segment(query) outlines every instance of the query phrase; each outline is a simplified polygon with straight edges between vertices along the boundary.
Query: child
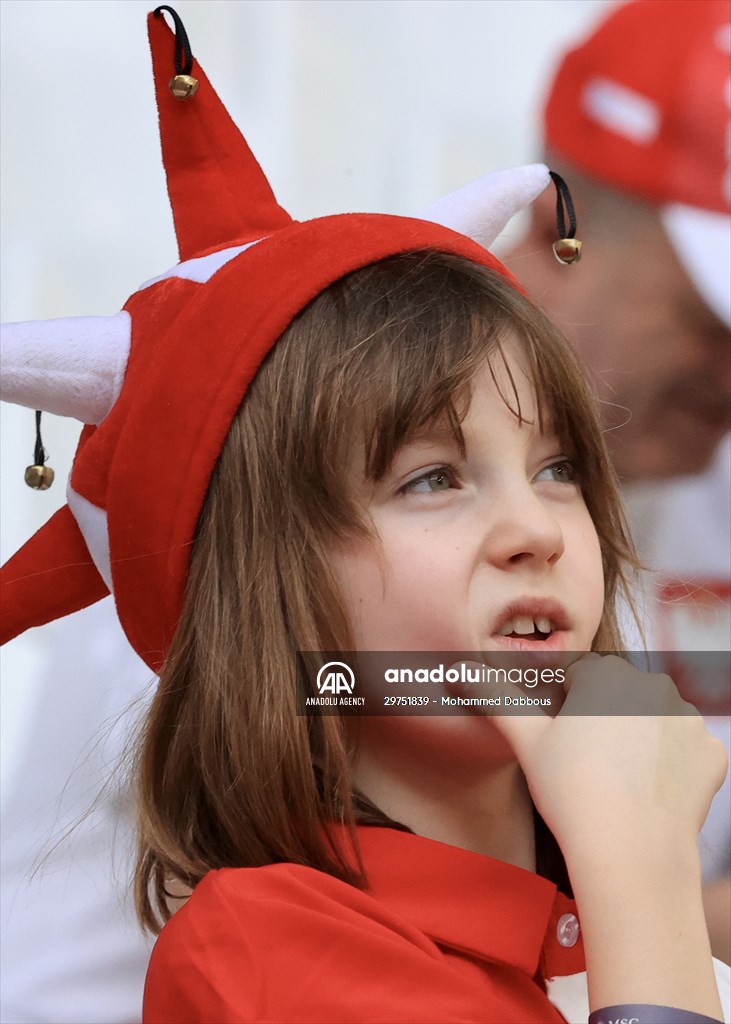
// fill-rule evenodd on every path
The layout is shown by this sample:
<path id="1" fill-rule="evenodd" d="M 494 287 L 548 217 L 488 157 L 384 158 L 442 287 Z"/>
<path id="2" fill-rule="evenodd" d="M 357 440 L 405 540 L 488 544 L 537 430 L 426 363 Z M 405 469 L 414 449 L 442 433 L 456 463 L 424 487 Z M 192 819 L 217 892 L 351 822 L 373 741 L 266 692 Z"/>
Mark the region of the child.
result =
<path id="1" fill-rule="evenodd" d="M 112 589 L 127 636 L 161 679 L 138 754 L 140 848 L 136 885 L 142 923 L 157 930 L 182 882 L 195 891 L 162 932 L 148 974 L 145 1021 L 484 1021 L 523 1024 L 563 1019 L 546 994 L 546 979 L 582 971 L 585 949 L 591 1006 L 616 1018 L 677 1022 L 717 1018 L 720 1010 L 701 907 L 695 837 L 723 773 L 723 754 L 696 718 L 684 714 L 670 681 L 641 675 L 621 660 L 577 653 L 622 648 L 613 606 L 631 553 L 591 401 L 567 349 L 504 269 L 480 244 L 437 223 L 376 215 L 347 215 L 296 225 L 284 211 L 195 63 L 177 15 L 173 97 L 167 90 L 173 44 L 158 12 L 150 22 L 164 153 L 182 264 L 134 293 L 122 314 L 103 323 L 106 348 L 95 347 L 100 324 L 54 324 L 45 377 L 27 382 L 27 330 L 17 328 L 9 369 L 11 399 L 69 412 L 80 399 L 68 372 L 69 352 L 96 388 L 82 399 L 86 423 L 69 488 L 69 506 L 8 565 L 9 633 L 81 606 Z M 408 650 L 546 653 L 567 671 L 566 704 L 557 717 L 346 717 L 302 712 L 297 698 L 315 690 L 302 651 Z M 450 198 L 429 213 L 489 240 L 500 218 L 548 183 L 545 169 L 535 168 Z M 567 867 L 578 904 L 557 892 Z M 46 483 L 42 456 L 30 477 Z M 649 699 L 655 716 L 632 716 Z"/>

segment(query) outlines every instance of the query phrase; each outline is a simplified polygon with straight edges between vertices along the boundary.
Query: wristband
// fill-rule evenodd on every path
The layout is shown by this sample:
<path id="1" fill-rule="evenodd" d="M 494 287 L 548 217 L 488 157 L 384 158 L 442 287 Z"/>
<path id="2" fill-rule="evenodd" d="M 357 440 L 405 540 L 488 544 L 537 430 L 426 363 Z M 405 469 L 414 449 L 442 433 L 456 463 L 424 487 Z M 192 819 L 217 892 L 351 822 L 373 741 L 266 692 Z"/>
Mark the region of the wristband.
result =
<path id="1" fill-rule="evenodd" d="M 588 1020 L 588 1024 L 724 1024 L 724 1022 L 701 1014 L 672 1007 L 649 1004 L 621 1004 L 600 1009 L 591 1013 Z"/>

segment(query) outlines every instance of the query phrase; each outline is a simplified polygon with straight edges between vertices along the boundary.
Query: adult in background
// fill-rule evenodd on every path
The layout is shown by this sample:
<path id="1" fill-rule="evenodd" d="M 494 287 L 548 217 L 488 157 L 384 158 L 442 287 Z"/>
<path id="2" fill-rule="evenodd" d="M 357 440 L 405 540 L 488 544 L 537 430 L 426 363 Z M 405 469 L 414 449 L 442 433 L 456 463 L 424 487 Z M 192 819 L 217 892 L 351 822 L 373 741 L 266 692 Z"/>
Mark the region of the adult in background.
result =
<path id="1" fill-rule="evenodd" d="M 666 652 L 665 661 L 690 700 L 711 718 L 713 728 L 729 742 L 728 682 L 712 688 L 702 651 L 727 651 L 731 634 L 731 449 L 728 431 L 731 424 L 731 223 L 729 217 L 731 193 L 731 11 L 726 0 L 634 0 L 613 9 L 588 38 L 565 55 L 548 93 L 543 122 L 545 161 L 569 181 L 587 254 L 578 274 L 545 257 L 545 240 L 555 228 L 555 209 L 547 196 L 533 205 L 527 235 L 511 253 L 507 263 L 569 337 L 594 375 L 602 400 L 615 465 L 625 486 L 632 529 L 643 560 L 653 571 L 642 601 L 648 648 Z M 706 908 L 715 954 L 728 962 L 731 953 L 729 780 L 714 804 L 705 831 Z"/>

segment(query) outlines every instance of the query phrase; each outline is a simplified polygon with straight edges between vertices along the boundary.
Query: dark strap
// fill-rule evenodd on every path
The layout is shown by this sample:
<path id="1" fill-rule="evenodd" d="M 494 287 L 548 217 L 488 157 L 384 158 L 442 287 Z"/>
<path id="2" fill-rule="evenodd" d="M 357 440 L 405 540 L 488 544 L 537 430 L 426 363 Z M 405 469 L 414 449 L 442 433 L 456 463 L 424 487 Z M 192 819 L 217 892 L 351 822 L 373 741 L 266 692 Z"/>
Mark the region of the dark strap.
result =
<path id="1" fill-rule="evenodd" d="M 559 239 L 574 238 L 576 233 L 576 217 L 572 198 L 568 186 L 565 181 L 557 172 L 549 171 L 550 176 L 555 186 L 557 199 L 556 209 L 557 225 Z M 564 207 L 569 219 L 569 224 L 567 229 L 565 218 Z"/>
<path id="2" fill-rule="evenodd" d="M 160 5 L 153 12 L 155 17 L 160 17 L 163 11 L 168 12 L 173 19 L 175 30 L 175 43 L 174 66 L 177 75 L 190 75 L 193 62 L 192 52 L 186 30 L 180 17 L 174 9 L 167 5 Z"/>
<path id="3" fill-rule="evenodd" d="M 588 1024 L 724 1024 L 724 1022 L 701 1014 L 672 1007 L 649 1004 L 623 1004 L 600 1009 L 590 1014 Z"/>
<path id="4" fill-rule="evenodd" d="M 42 442 L 41 431 L 41 418 L 42 412 L 36 409 L 35 413 L 36 435 L 34 454 L 34 465 L 39 466 L 44 466 L 47 456 L 45 449 Z"/>

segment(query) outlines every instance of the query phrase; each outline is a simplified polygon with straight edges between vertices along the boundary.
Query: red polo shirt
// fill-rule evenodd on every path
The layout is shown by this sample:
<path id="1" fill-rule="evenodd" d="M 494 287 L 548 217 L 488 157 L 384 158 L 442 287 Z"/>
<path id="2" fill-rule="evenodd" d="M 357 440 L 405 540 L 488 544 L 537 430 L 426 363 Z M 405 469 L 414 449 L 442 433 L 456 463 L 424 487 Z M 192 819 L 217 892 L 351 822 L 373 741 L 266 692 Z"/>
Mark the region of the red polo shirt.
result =
<path id="1" fill-rule="evenodd" d="M 585 970 L 583 948 L 575 923 L 576 906 L 546 880 L 512 865 L 411 834 L 384 828 L 360 827 L 357 832 L 370 889 L 365 892 L 314 869 L 290 864 L 211 871 L 163 930 L 153 951 L 146 983 L 143 1020 L 147 1024 L 331 1024 L 412 1022 L 416 1024 L 560 1024 L 564 1019 L 546 998 L 543 979 Z"/>

